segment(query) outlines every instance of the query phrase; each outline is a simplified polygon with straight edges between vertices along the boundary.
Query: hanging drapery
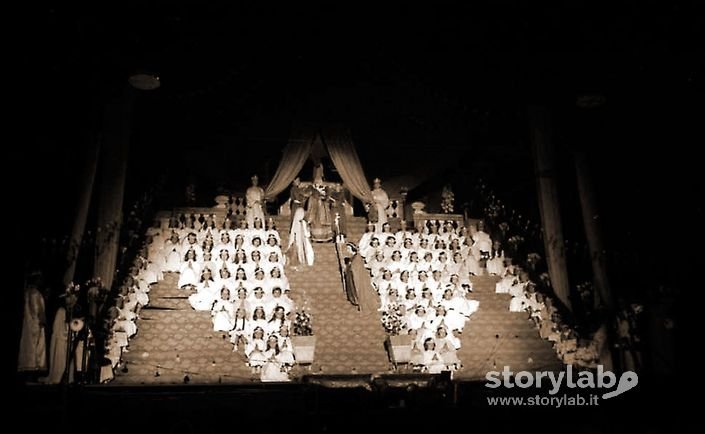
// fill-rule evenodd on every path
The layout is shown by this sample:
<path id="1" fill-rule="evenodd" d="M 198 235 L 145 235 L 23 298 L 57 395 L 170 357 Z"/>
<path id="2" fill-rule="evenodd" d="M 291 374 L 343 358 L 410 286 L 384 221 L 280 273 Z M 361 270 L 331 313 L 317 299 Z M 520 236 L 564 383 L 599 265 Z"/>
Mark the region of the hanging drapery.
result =
<path id="1" fill-rule="evenodd" d="M 280 163 L 272 179 L 267 186 L 265 193 L 265 198 L 270 199 L 275 197 L 290 186 L 291 182 L 296 178 L 303 167 L 310 154 L 315 135 L 306 133 L 306 131 L 301 130 L 291 135 L 289 142 L 283 151 Z"/>
<path id="2" fill-rule="evenodd" d="M 96 247 L 94 265 L 94 276 L 101 278 L 105 287 L 111 288 L 115 275 L 118 256 L 120 232 L 122 218 L 123 204 L 131 127 L 131 118 L 134 95 L 133 91 L 128 86 L 121 99 L 110 102 L 106 108 L 104 119 L 104 128 L 99 167 L 99 174 L 101 181 L 99 188 L 98 231 L 96 235 Z"/>
<path id="3" fill-rule="evenodd" d="M 539 207 L 544 233 L 544 240 L 551 285 L 556 295 L 568 309 L 572 310 L 570 296 L 570 289 L 565 254 L 565 250 L 557 186 L 555 174 L 556 170 L 554 158 L 555 150 L 551 136 L 551 118 L 548 108 L 541 106 L 530 106 L 529 111 L 530 133 L 537 183 L 537 188 Z"/>
<path id="4" fill-rule="evenodd" d="M 66 286 L 73 280 L 83 235 L 84 233 L 94 186 L 95 177 L 97 169 L 100 142 L 96 139 L 93 148 L 86 151 L 87 155 L 84 170 L 82 177 L 81 195 L 77 206 L 77 210 L 73 225 L 72 233 L 66 259 L 68 264 L 64 274 L 63 284 Z"/>
<path id="5" fill-rule="evenodd" d="M 348 129 L 337 128 L 323 135 L 324 142 L 327 147 L 331 160 L 338 171 L 347 189 L 356 197 L 365 203 L 369 203 L 373 202 L 371 191 L 363 170 L 350 133 Z"/>

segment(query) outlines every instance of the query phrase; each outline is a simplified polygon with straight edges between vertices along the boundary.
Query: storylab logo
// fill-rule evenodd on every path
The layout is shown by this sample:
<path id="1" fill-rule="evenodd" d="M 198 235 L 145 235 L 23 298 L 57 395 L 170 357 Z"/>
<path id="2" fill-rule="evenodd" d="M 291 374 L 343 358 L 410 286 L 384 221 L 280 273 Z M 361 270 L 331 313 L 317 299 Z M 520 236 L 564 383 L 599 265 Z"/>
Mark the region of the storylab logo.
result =
<path id="1" fill-rule="evenodd" d="M 603 365 L 598 365 L 596 373 L 589 371 L 580 371 L 575 376 L 572 365 L 568 365 L 566 371 L 556 372 L 545 372 L 541 371 L 533 372 L 524 371 L 514 372 L 508 366 L 504 366 L 502 371 L 491 371 L 486 374 L 486 387 L 494 389 L 502 387 L 509 389 L 518 388 L 525 389 L 550 387 L 548 394 L 555 395 L 563 388 L 593 390 L 599 389 L 605 391 L 601 395 L 601 399 L 610 399 L 636 387 L 638 383 L 638 375 L 632 371 L 626 371 L 618 378 L 612 371 L 605 371 Z"/>

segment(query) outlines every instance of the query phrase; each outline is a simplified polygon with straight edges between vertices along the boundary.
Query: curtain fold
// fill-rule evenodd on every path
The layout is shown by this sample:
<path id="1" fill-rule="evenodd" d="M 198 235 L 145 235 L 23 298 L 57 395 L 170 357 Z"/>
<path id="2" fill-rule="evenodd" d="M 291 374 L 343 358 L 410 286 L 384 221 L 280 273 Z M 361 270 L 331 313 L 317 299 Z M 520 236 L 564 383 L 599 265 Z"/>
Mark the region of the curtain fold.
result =
<path id="1" fill-rule="evenodd" d="M 328 150 L 331 160 L 338 171 L 347 189 L 356 197 L 365 203 L 369 203 L 373 202 L 371 191 L 363 170 L 349 130 L 341 128 L 329 131 L 328 134 L 323 135 L 323 140 Z"/>
<path id="2" fill-rule="evenodd" d="M 286 147 L 283 151 L 280 163 L 272 179 L 267 186 L 265 190 L 265 198 L 270 199 L 275 197 L 290 186 L 291 182 L 296 178 L 309 156 L 315 136 L 314 134 L 305 134 L 308 132 L 302 130 L 297 132 L 293 132 Z"/>

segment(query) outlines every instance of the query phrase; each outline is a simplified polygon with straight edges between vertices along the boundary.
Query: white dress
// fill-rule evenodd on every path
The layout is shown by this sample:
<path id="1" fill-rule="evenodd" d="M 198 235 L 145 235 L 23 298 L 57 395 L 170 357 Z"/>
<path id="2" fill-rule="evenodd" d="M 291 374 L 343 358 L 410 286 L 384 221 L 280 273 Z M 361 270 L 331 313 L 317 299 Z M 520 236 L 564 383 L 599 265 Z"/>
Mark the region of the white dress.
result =
<path id="1" fill-rule="evenodd" d="M 289 237 L 287 252 L 290 258 L 295 259 L 291 263 L 295 265 L 299 264 L 311 266 L 314 264 L 314 253 L 310 238 L 310 233 L 307 222 L 304 220 L 305 212 L 304 208 L 297 208 L 296 212 L 292 219 L 292 224 Z"/>
<path id="2" fill-rule="evenodd" d="M 228 331 L 233 330 L 235 318 L 235 312 L 233 303 L 227 300 L 221 300 L 216 301 L 212 310 L 212 316 L 213 326 L 215 331 Z"/>
<path id="3" fill-rule="evenodd" d="M 211 279 L 197 284 L 197 293 L 190 295 L 188 299 L 190 304 L 194 310 L 203 311 L 210 311 L 215 302 L 219 297 L 220 289 Z"/>
<path id="4" fill-rule="evenodd" d="M 200 266 L 197 262 L 189 260 L 189 261 L 183 263 L 180 268 L 180 274 L 178 282 L 178 287 L 183 288 L 184 286 L 191 285 L 195 286 L 198 282 L 198 276 L 200 276 L 201 272 Z"/>

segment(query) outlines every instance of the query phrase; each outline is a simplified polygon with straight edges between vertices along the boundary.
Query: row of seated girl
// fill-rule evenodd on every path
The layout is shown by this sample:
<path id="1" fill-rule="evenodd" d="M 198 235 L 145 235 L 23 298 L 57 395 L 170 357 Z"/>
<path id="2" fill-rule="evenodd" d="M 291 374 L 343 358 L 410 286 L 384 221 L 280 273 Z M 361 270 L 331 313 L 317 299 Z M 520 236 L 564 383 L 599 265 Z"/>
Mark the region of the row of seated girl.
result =
<path id="1" fill-rule="evenodd" d="M 237 324 L 237 320 L 241 319 L 238 315 L 238 309 L 242 310 L 242 318 L 246 319 L 248 324 L 263 325 L 256 321 L 265 321 L 275 323 L 280 320 L 288 318 L 294 308 L 292 300 L 277 287 L 272 290 L 271 294 L 265 296 L 262 288 L 258 287 L 253 290 L 249 297 L 246 289 L 242 288 L 238 290 L 236 298 L 231 298 L 231 291 L 227 288 L 221 288 L 220 297 L 214 301 L 208 309 L 202 308 L 198 310 L 210 310 L 213 317 L 214 331 L 231 331 Z"/>
<path id="2" fill-rule="evenodd" d="M 194 277 L 198 275 L 201 267 L 206 264 L 212 269 L 226 268 L 232 275 L 239 268 L 243 269 L 249 277 L 253 277 L 254 271 L 258 268 L 263 268 L 267 274 L 275 267 L 282 269 L 285 264 L 285 258 L 282 253 L 277 240 L 271 237 L 267 245 L 263 246 L 259 238 L 254 238 L 252 244 L 243 247 L 238 243 L 237 249 L 230 244 L 209 245 L 205 242 L 203 247 L 187 242 L 194 236 L 190 233 L 184 243 L 176 244 L 176 236 L 166 242 L 164 248 L 155 253 L 157 268 L 163 272 L 180 272 L 182 276 L 179 285 L 181 287 L 192 284 Z M 226 234 L 223 238 L 227 238 Z"/>
<path id="3" fill-rule="evenodd" d="M 137 320 L 143 307 L 148 306 L 150 288 L 153 278 L 144 266 L 146 259 L 142 256 L 138 256 L 130 269 L 130 273 L 125 279 L 113 306 L 108 311 L 109 333 L 105 342 L 105 356 L 111 363 L 101 368 L 100 383 L 111 381 L 114 377 L 114 369 L 121 363 L 123 353 L 128 352 L 129 341 L 138 332 L 138 325 Z"/>
<path id="4" fill-rule="evenodd" d="M 279 268 L 273 268 L 267 278 L 263 269 L 256 270 L 254 279 L 247 279 L 245 272 L 240 268 L 233 278 L 227 269 L 219 269 L 217 278 L 213 278 L 213 274 L 208 266 L 204 266 L 198 281 L 194 286 L 197 292 L 188 297 L 190 304 L 196 310 L 210 310 L 214 301 L 220 298 L 221 289 L 227 288 L 233 298 L 242 297 L 244 292 L 249 300 L 264 295 L 268 298 L 274 294 L 274 290 L 278 289 L 280 293 L 289 294 L 289 283 L 285 276 L 281 275 Z"/>
<path id="5" fill-rule="evenodd" d="M 195 220 L 194 216 L 178 219 L 173 216 L 166 222 L 162 222 L 156 221 L 153 227 L 149 229 L 147 234 L 150 235 L 155 232 L 173 231 L 179 233 L 182 238 L 189 232 L 197 233 L 199 242 L 202 242 L 209 233 L 213 236 L 217 233 L 226 230 L 234 241 L 236 234 L 256 234 L 265 240 L 269 234 L 274 234 L 278 238 L 279 236 L 273 219 L 271 217 L 265 224 L 259 217 L 255 217 L 251 227 L 248 226 L 246 219 L 242 218 L 238 221 L 234 219 L 227 217 L 219 223 L 215 215 L 209 215 Z"/>
<path id="6" fill-rule="evenodd" d="M 479 302 L 468 298 L 472 285 L 465 255 L 471 257 L 470 262 L 480 267 L 468 244 L 462 252 L 459 235 L 449 228 L 446 234 L 452 246 L 451 253 L 454 260 L 448 261 L 449 252 L 440 234 L 431 248 L 429 238 L 422 235 L 406 234 L 402 233 L 399 237 L 386 235 L 384 248 L 378 248 L 378 236 L 370 234 L 365 259 L 375 288 L 379 296 L 383 320 L 391 316 L 399 319 L 398 333 L 412 335 L 412 364 L 425 370 L 454 369 L 460 365 L 456 352 L 460 347 L 460 336 L 468 319 L 479 308 Z M 424 261 L 418 259 L 421 252 Z"/>
<path id="7" fill-rule="evenodd" d="M 422 238 L 416 247 L 411 238 L 406 238 L 399 247 L 393 236 L 388 236 L 384 245 L 381 245 L 380 239 L 376 237 L 371 238 L 369 244 L 360 250 L 360 254 L 365 258 L 371 268 L 384 268 L 392 270 L 423 271 L 430 272 L 435 269 L 440 270 L 444 275 L 457 274 L 464 276 L 471 275 L 483 275 L 480 259 L 473 252 L 470 246 L 461 246 L 457 239 L 452 241 L 450 245 L 446 245 L 444 241 L 438 241 L 432 245 L 427 238 Z"/>
<path id="8" fill-rule="evenodd" d="M 175 228 L 155 226 L 147 229 L 148 249 L 148 257 L 150 261 L 164 268 L 163 262 L 169 263 L 168 271 L 179 272 L 178 265 L 188 250 L 194 250 L 197 256 L 202 257 L 205 252 L 210 252 L 212 261 L 220 255 L 220 250 L 228 250 L 230 257 L 234 259 L 235 253 L 239 250 L 244 250 L 248 257 L 252 250 L 259 250 L 263 258 L 268 257 L 271 250 L 276 251 L 281 258 L 280 243 L 280 237 L 273 224 L 266 229 L 262 228 L 261 220 L 256 219 L 253 228 L 248 228 L 247 223 L 243 220 L 239 229 L 216 228 L 214 223 L 210 226 L 195 230 L 191 228 Z"/>
<path id="9" fill-rule="evenodd" d="M 214 304 L 211 312 L 214 330 L 228 333 L 235 353 L 242 348 L 250 366 L 257 372 L 267 363 L 276 363 L 278 367 L 285 371 L 295 363 L 289 332 L 292 326 L 289 318 L 292 305 L 287 307 L 271 302 L 267 304 L 255 304 L 245 300 L 229 301 L 229 289 L 224 288 L 220 299 Z"/>
<path id="10" fill-rule="evenodd" d="M 416 336 L 416 330 L 411 333 L 414 337 L 411 350 L 410 363 L 415 366 L 423 372 L 434 373 L 438 373 L 449 370 L 456 370 L 461 367 L 461 363 L 457 356 L 456 349 L 452 343 L 456 338 L 449 335 L 445 327 L 439 327 L 434 336 L 427 336 L 420 339 Z M 419 341 L 422 341 L 422 345 L 418 345 Z"/>

